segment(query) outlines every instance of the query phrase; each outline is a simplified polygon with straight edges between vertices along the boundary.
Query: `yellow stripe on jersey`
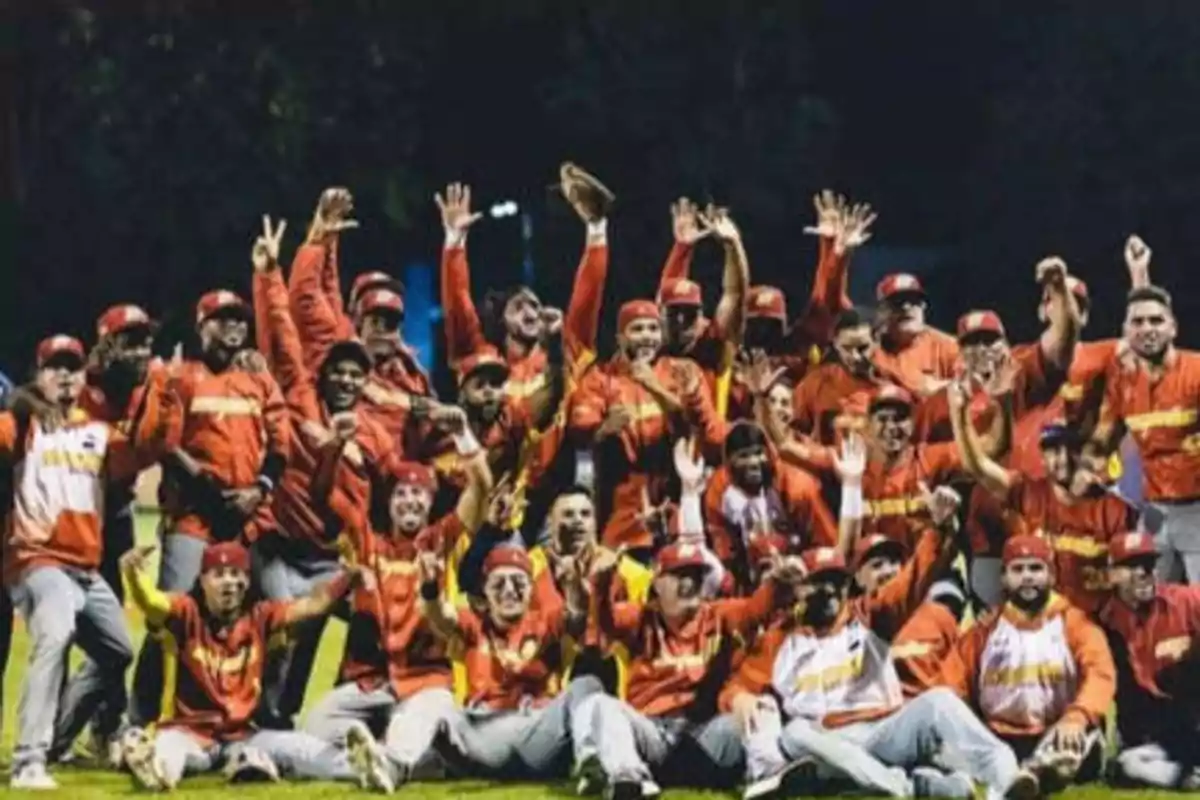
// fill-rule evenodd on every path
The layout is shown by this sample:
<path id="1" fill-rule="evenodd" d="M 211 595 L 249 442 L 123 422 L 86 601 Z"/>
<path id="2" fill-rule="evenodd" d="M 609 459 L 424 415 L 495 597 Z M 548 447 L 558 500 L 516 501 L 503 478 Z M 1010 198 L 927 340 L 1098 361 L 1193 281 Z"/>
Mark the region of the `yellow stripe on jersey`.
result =
<path id="1" fill-rule="evenodd" d="M 262 410 L 259 401 L 252 398 L 221 396 L 197 396 L 190 402 L 189 411 L 195 414 L 211 414 L 221 416 L 259 416 Z"/>
<path id="2" fill-rule="evenodd" d="M 986 686 L 1013 686 L 1062 681 L 1066 675 L 1065 667 L 1061 663 L 1049 662 L 1024 664 L 1013 667 L 985 670 L 981 677 L 981 685 Z"/>
<path id="3" fill-rule="evenodd" d="M 1141 432 L 1155 428 L 1175 428 L 1186 427 L 1195 423 L 1198 417 L 1197 409 L 1168 409 L 1170 410 L 1154 411 L 1125 417 L 1126 427 L 1133 432 Z"/>

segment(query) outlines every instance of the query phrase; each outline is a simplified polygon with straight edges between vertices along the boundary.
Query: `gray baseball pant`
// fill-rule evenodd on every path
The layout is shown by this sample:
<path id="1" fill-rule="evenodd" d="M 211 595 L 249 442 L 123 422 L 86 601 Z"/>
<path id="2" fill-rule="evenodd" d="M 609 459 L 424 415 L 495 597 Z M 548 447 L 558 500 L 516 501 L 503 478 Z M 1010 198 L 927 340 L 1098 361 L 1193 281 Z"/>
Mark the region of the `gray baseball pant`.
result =
<path id="1" fill-rule="evenodd" d="M 692 773 L 703 774 L 705 766 L 715 767 L 721 773 L 737 774 L 744 762 L 744 751 L 733 715 L 720 715 L 700 724 L 692 723 L 681 717 L 651 718 L 642 714 L 618 698 L 605 694 L 594 694 L 585 698 L 578 706 L 571 722 L 576 764 L 597 758 L 610 783 L 653 781 L 655 769 L 661 769 L 676 750 L 688 740 L 697 745 L 700 753 L 709 763 Z"/>
<path id="2" fill-rule="evenodd" d="M 605 692 L 602 683 L 595 676 L 583 676 L 572 681 L 564 691 L 544 707 L 507 711 L 491 711 L 480 709 L 456 710 L 448 729 L 449 742 L 472 766 L 488 775 L 511 773 L 518 777 L 565 777 L 570 764 L 566 758 L 571 740 L 572 718 L 585 698 Z"/>
<path id="3" fill-rule="evenodd" d="M 157 720 L 160 714 L 163 691 L 163 656 L 161 639 L 147 634 L 138 657 L 134 678 L 134 686 L 129 711 L 130 723 L 144 728 Z M 191 591 L 199 576 L 203 553 L 207 545 L 203 539 L 178 533 L 167 533 L 162 538 L 162 555 L 159 573 L 158 588 L 163 592 L 183 593 Z"/>
<path id="4" fill-rule="evenodd" d="M 987 786 L 988 798 L 1001 799 L 1020 770 L 1012 749 L 992 733 L 951 690 L 937 687 L 911 700 L 894 713 L 881 719 L 828 730 L 810 719 L 794 719 L 781 729 L 764 720 L 751 735 L 754 760 L 761 762 L 773 759 L 780 763 L 809 756 L 840 773 L 864 789 L 896 797 L 912 796 L 913 788 L 906 772 L 936 756 Z"/>
<path id="5" fill-rule="evenodd" d="M 165 778 L 175 786 L 184 775 L 211 772 L 223 758 L 231 758 L 239 748 L 252 747 L 262 751 L 274 762 L 282 777 L 303 779 L 357 781 L 357 777 L 344 751 L 304 733 L 285 731 L 259 731 L 243 741 L 226 746 L 205 744 L 184 730 L 177 728 L 159 729 L 154 742 L 155 754 Z"/>
<path id="6" fill-rule="evenodd" d="M 125 704 L 125 673 L 132 660 L 132 645 L 122 609 L 111 589 L 96 571 L 85 572 L 67 568 L 46 566 L 27 571 L 11 588 L 13 604 L 25 618 L 31 639 L 30 655 L 18 707 L 18 729 L 14 757 L 14 770 L 32 762 L 45 762 L 52 743 L 69 649 L 76 642 L 99 667 L 87 683 L 77 682 L 74 691 L 61 700 L 71 705 L 64 713 L 87 719 L 104 700 L 119 708 Z"/>
<path id="7" fill-rule="evenodd" d="M 1149 515 L 1144 514 L 1142 526 L 1153 534 L 1159 554 L 1157 573 L 1161 580 L 1177 583 L 1200 583 L 1200 501 L 1190 503 L 1170 504 L 1150 503 L 1156 513 Z M 1146 516 L 1160 516 L 1157 530 L 1151 530 Z"/>
<path id="8" fill-rule="evenodd" d="M 355 682 L 347 682 L 333 689 L 309 712 L 303 726 L 304 732 L 339 748 L 344 747 L 347 731 L 354 722 L 363 722 L 374 731 L 383 730 L 384 751 L 392 763 L 413 777 L 440 777 L 444 772 L 444 764 L 431 746 L 438 733 L 448 726 L 457 709 L 452 693 L 446 689 L 424 689 L 400 701 L 388 687 L 364 692 Z"/>
<path id="9" fill-rule="evenodd" d="M 301 709 L 317 651 L 328 617 L 323 616 L 294 626 L 289 631 L 290 644 L 288 648 L 269 657 L 264 682 L 263 705 L 273 721 L 284 723 L 291 722 Z M 261 549 L 264 555 L 258 568 L 258 579 L 263 595 L 268 599 L 294 599 L 309 595 L 319 586 L 333 579 L 341 570 L 336 558 L 291 557 L 278 542 Z M 256 559 L 261 550 L 256 548 Z"/>
<path id="10" fill-rule="evenodd" d="M 1175 789 L 1183 777 L 1183 766 L 1172 758 L 1164 748 L 1157 744 L 1152 743 L 1121 750 L 1115 758 L 1118 774 L 1127 781 L 1139 785 L 1165 789 Z"/>

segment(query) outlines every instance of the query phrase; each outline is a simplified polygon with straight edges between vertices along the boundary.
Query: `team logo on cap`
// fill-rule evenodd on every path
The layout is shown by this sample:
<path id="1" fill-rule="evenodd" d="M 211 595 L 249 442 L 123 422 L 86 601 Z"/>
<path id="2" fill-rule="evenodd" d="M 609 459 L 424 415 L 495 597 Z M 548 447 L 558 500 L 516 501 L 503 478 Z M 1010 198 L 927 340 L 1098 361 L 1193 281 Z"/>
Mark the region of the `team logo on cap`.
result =
<path id="1" fill-rule="evenodd" d="M 758 307 L 769 307 L 778 298 L 778 292 L 772 289 L 760 292 L 757 297 L 755 302 Z"/>
<path id="2" fill-rule="evenodd" d="M 972 312 L 966 317 L 965 326 L 968 329 L 975 329 L 983 326 L 985 318 L 984 312 Z"/>
<path id="3" fill-rule="evenodd" d="M 675 284 L 673 292 L 676 296 L 684 296 L 697 289 L 697 285 L 689 280 L 680 280 Z"/>
<path id="4" fill-rule="evenodd" d="M 917 280 L 913 276 L 906 274 L 896 275 L 893 285 L 893 291 L 904 291 L 918 288 Z"/>

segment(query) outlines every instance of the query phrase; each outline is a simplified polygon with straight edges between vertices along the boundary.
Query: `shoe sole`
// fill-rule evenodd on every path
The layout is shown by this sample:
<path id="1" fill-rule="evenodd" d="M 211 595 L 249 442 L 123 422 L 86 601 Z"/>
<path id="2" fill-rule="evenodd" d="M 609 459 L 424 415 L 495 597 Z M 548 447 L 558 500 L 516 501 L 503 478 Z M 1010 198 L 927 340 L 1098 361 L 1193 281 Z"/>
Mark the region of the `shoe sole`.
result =
<path id="1" fill-rule="evenodd" d="M 369 734 L 364 737 L 362 729 L 352 728 L 347 734 L 347 748 L 349 761 L 358 775 L 361 788 L 377 790 L 385 794 L 392 794 L 395 788 L 384 778 L 386 767 L 379 755 Z"/>
<path id="2" fill-rule="evenodd" d="M 1040 795 L 1040 785 L 1036 777 L 1028 773 L 1021 773 L 1014 781 L 1006 793 L 1006 800 L 1037 800 Z"/>

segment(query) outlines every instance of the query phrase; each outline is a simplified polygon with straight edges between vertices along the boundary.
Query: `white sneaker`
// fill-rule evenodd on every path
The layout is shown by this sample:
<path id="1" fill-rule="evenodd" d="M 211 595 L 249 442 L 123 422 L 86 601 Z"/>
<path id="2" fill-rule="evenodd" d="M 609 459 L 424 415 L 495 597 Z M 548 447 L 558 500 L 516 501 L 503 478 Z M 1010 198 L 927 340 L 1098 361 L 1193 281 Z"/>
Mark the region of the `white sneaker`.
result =
<path id="1" fill-rule="evenodd" d="M 944 772 L 935 767 L 914 767 L 911 773 L 915 797 L 934 798 L 956 798 L 960 800 L 968 800 L 975 796 L 975 784 L 969 776 L 960 771 Z"/>
<path id="2" fill-rule="evenodd" d="M 25 765 L 18 771 L 14 772 L 10 780 L 10 788 L 22 790 L 55 790 L 59 788 L 57 783 L 47 771 L 44 762 L 32 762 Z"/>
<path id="3" fill-rule="evenodd" d="M 229 783 L 264 782 L 280 782 L 280 776 L 276 764 L 267 753 L 255 747 L 245 746 L 237 749 L 224 770 Z"/>
<path id="4" fill-rule="evenodd" d="M 130 728 L 120 739 L 122 761 L 128 768 L 137 784 L 143 789 L 149 791 L 163 791 L 172 788 L 165 779 L 161 765 L 156 756 L 153 738 L 142 728 Z"/>
<path id="5" fill-rule="evenodd" d="M 602 794 L 606 786 L 607 780 L 599 760 L 596 756 L 591 756 L 578 763 L 574 770 L 573 777 L 576 782 L 575 794 L 582 797 Z"/>
<path id="6" fill-rule="evenodd" d="M 387 794 L 393 794 L 395 787 L 385 755 L 368 728 L 362 722 L 354 722 L 346 732 L 346 744 L 349 760 L 359 778 L 360 788 L 371 789 Z"/>

